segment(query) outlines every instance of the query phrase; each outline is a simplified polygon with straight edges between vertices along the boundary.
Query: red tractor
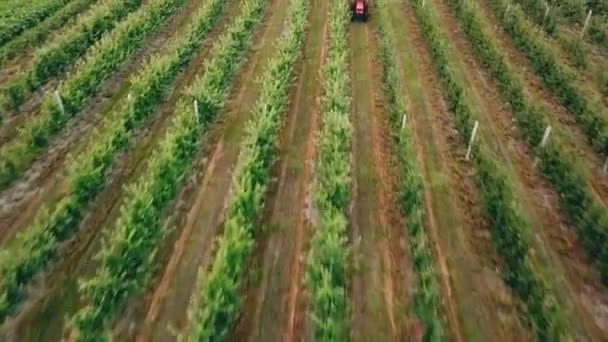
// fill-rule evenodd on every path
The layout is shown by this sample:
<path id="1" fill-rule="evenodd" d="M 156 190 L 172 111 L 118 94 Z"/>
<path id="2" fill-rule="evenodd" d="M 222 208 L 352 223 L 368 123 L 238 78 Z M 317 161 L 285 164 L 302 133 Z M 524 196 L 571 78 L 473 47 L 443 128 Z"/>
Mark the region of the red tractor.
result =
<path id="1" fill-rule="evenodd" d="M 358 20 L 367 21 L 369 14 L 369 0 L 350 0 L 351 2 L 352 19 L 354 20 Z"/>

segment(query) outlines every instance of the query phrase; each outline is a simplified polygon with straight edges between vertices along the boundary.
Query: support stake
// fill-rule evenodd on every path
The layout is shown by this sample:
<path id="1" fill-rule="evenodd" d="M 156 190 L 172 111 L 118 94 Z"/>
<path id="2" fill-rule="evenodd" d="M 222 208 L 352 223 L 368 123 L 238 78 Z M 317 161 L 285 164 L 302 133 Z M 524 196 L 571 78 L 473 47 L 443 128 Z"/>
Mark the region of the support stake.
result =
<path id="1" fill-rule="evenodd" d="M 193 105 L 194 111 L 194 115 L 197 122 L 198 124 L 200 119 L 199 117 L 198 102 L 197 100 L 196 100 L 194 100 Z"/>
<path id="2" fill-rule="evenodd" d="M 59 106 L 62 113 L 65 114 L 65 110 L 64 105 L 58 90 L 55 90 L 54 95 L 54 97 L 58 105 Z"/>
<path id="3" fill-rule="evenodd" d="M 547 18 L 550 10 L 550 6 L 545 2 L 546 10 L 544 16 L 543 21 L 546 21 Z"/>
<path id="4" fill-rule="evenodd" d="M 470 159 L 471 151 L 472 153 L 472 148 L 474 141 L 475 140 L 479 125 L 479 121 L 475 121 L 471 136 L 468 147 L 465 159 L 468 161 Z"/>
<path id="5" fill-rule="evenodd" d="M 588 14 L 585 21 L 584 25 L 581 32 L 581 38 L 584 37 L 586 30 L 591 18 L 592 14 L 592 10 L 589 10 Z"/>
<path id="6" fill-rule="evenodd" d="M 544 133 L 543 137 L 539 146 L 542 148 L 543 147 L 547 144 L 550 134 L 552 129 L 550 125 L 548 125 Z"/>
<path id="7" fill-rule="evenodd" d="M 405 129 L 407 117 L 404 113 L 402 120 L 401 131 L 403 131 Z"/>
<path id="8" fill-rule="evenodd" d="M 504 15 L 505 20 L 510 10 L 511 4 L 508 4 L 504 14 Z"/>
<path id="9" fill-rule="evenodd" d="M 549 124 L 546 128 L 540 143 L 539 146 L 540 148 L 544 148 L 545 147 L 547 143 L 552 129 L 550 125 Z M 540 160 L 539 160 L 538 156 L 536 156 L 533 165 L 534 168 L 536 168 Z"/>

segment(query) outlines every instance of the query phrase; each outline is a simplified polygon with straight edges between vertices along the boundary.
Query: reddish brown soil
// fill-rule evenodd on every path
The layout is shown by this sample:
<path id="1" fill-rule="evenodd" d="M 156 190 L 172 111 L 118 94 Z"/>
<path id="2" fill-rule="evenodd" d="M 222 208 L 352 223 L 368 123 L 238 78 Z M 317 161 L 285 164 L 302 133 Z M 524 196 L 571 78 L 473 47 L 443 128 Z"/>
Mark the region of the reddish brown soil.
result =
<path id="1" fill-rule="evenodd" d="M 573 114 L 569 113 L 565 107 L 561 106 L 559 101 L 544 85 L 542 81 L 535 73 L 526 57 L 516 48 L 508 33 L 504 32 L 498 22 L 486 1 L 480 1 L 478 4 L 488 27 L 516 73 L 523 79 L 526 92 L 537 102 L 543 105 L 547 109 L 548 119 L 557 135 L 553 134 L 552 139 L 559 137 L 560 142 L 577 158 L 577 165 L 579 170 L 584 176 L 594 192 L 605 205 L 608 198 L 608 178 L 602 169 L 606 158 L 598 154 L 590 144 L 584 132 L 575 121 Z"/>
<path id="2" fill-rule="evenodd" d="M 426 191 L 425 196 L 425 211 L 427 212 L 425 226 L 428 227 L 429 233 L 432 243 L 432 249 L 435 257 L 442 293 L 444 314 L 449 330 L 448 335 L 455 341 L 463 341 L 460 324 L 456 312 L 456 304 L 453 297 L 452 289 L 450 283 L 450 272 L 448 268 L 446 256 L 440 246 L 435 242 L 439 240 L 439 225 L 433 214 L 433 197 L 429 190 L 431 187 L 428 183 L 428 179 L 423 179 Z M 416 142 L 418 161 L 421 170 L 428 170 L 424 156 L 423 145 L 417 137 L 416 121 L 411 119 L 406 123 L 413 127 L 414 138 Z M 411 101 L 412 94 L 408 94 L 404 93 L 403 95 L 409 105 L 408 115 L 415 111 L 421 113 L 425 111 L 426 103 L 418 102 L 418 106 L 413 105 Z M 401 53 L 396 56 L 398 69 L 405 72 L 401 62 L 404 54 Z M 392 14 L 400 18 L 400 7 L 396 6 L 393 10 Z M 389 29 L 389 33 L 394 36 L 393 30 Z M 399 43 L 397 51 L 403 48 Z M 403 78 L 401 84 L 405 84 Z M 408 85 L 414 83 L 408 81 Z M 424 100 L 420 97 L 419 100 Z"/>
<path id="3" fill-rule="evenodd" d="M 93 0 L 85 3 L 80 3 L 74 6 L 65 6 L 54 14 L 46 19 L 36 26 L 24 32 L 23 34 L 27 34 L 32 32 L 32 30 L 41 30 L 46 32 L 46 37 L 42 38 L 39 35 L 36 42 L 31 42 L 12 58 L 4 60 L 4 62 L 0 61 L 0 79 L 5 80 L 7 75 L 15 68 L 22 68 L 28 65 L 30 60 L 34 55 L 38 48 L 45 45 L 53 40 L 60 33 L 67 30 L 73 26 L 79 17 L 85 13 L 95 5 Z M 49 29 L 56 18 L 63 15 L 69 10 L 73 15 L 63 24 L 63 26 L 54 31 L 49 32 Z"/>
<path id="4" fill-rule="evenodd" d="M 518 319 L 521 304 L 513 296 L 503 283 L 498 272 L 500 261 L 493 247 L 488 226 L 480 211 L 477 191 L 469 175 L 473 172 L 470 164 L 464 161 L 464 145 L 452 124 L 452 114 L 448 112 L 443 100 L 440 85 L 425 44 L 413 15 L 413 9 L 408 1 L 405 9 L 397 4 L 391 6 L 393 32 L 398 46 L 399 56 L 402 63 L 408 100 L 408 111 L 411 115 L 420 158 L 424 160 L 423 178 L 427 196 L 427 204 L 433 206 L 429 209 L 437 228 L 431 226 L 431 236 L 439 252 L 436 256 L 446 258 L 447 269 L 440 258 L 439 263 L 443 277 L 449 277 L 451 290 L 447 289 L 443 280 L 445 293 L 453 302 L 447 302 L 447 318 L 455 339 L 468 340 L 472 339 L 527 340 L 531 339 L 529 332 Z M 454 322 L 451 307 L 455 307 L 458 322 Z"/>
<path id="5" fill-rule="evenodd" d="M 316 0 L 311 3 L 310 24 L 308 34 L 298 72 L 297 83 L 291 94 L 291 105 L 286 114 L 285 123 L 281 131 L 279 159 L 272 173 L 278 180 L 269 189 L 267 205 L 261 224 L 262 230 L 256 239 L 256 250 L 250 264 L 250 276 L 261 272 L 261 280 L 251 281 L 246 291 L 246 299 L 241 318 L 232 335 L 234 340 L 269 341 L 287 341 L 302 340 L 310 328 L 306 312 L 307 302 L 302 290 L 305 253 L 310 235 L 307 213 L 309 189 L 312 179 L 312 163 L 315 153 L 314 135 L 317 130 L 320 105 L 321 65 L 324 58 L 328 5 L 326 1 Z"/>
<path id="6" fill-rule="evenodd" d="M 351 118 L 353 125 L 353 178 L 355 184 L 353 194 L 354 201 L 351 214 L 351 240 L 353 244 L 353 257 L 355 266 L 351 287 L 352 314 L 351 339 L 355 341 L 382 340 L 402 341 L 408 336 L 407 321 L 407 308 L 409 304 L 409 289 L 412 285 L 411 262 L 407 253 L 407 244 L 403 219 L 400 215 L 394 191 L 396 187 L 395 171 L 390 166 L 390 159 L 387 152 L 390 151 L 390 136 L 388 132 L 386 120 L 378 92 L 382 91 L 377 68 L 373 61 L 377 48 L 371 34 L 369 25 L 353 23 L 350 30 L 351 60 L 350 66 L 352 87 L 353 111 Z"/>
<path id="7" fill-rule="evenodd" d="M 42 88 L 35 91 L 27 96 L 26 101 L 18 110 L 13 110 L 6 114 L 5 120 L 0 127 L 0 147 L 4 144 L 18 133 L 18 130 L 28 118 L 36 115 L 45 96 L 54 91 L 59 82 L 73 72 L 78 63 L 73 63 L 59 76 L 51 78 Z M 35 54 L 41 49 L 31 48 L 12 60 L 4 62 L 0 69 L 0 86 L 5 84 L 4 80 L 9 81 L 14 79 L 18 74 L 31 69 Z M 47 40 L 50 44 L 54 41 L 53 37 L 59 36 L 64 32 L 68 30 L 70 25 L 77 20 L 78 16 L 75 16 L 59 30 L 50 35 Z M 119 84 L 115 84 L 113 88 L 117 88 Z M 144 4 L 149 1 L 143 1 Z M 174 33 L 174 30 L 169 31 Z"/>
<path id="8" fill-rule="evenodd" d="M 177 239 L 170 256 L 166 254 L 168 259 L 167 266 L 155 281 L 154 288 L 136 311 L 140 311 L 120 324 L 128 326 L 136 325 L 134 335 L 136 340 L 146 341 L 153 340 L 165 341 L 174 339 L 173 328 L 183 329 L 188 323 L 187 316 L 187 308 L 194 290 L 199 268 L 204 270 L 211 264 L 213 256 L 213 242 L 216 235 L 221 233 L 221 223 L 226 205 L 229 198 L 232 171 L 236 163 L 250 110 L 257 97 L 259 90 L 255 85 L 273 51 L 270 47 L 281 33 L 286 15 L 286 6 L 274 0 L 268 7 L 267 19 L 258 30 L 252 48 L 253 52 L 240 74 L 227 108 L 220 115 L 221 121 L 210 135 L 219 135 L 218 141 L 206 152 L 201 153 L 200 157 L 195 164 L 195 170 L 204 171 L 200 176 L 193 175 L 194 181 L 185 188 L 178 200 L 178 209 L 171 223 L 178 228 Z"/>
<path id="9" fill-rule="evenodd" d="M 459 66 L 461 76 L 467 79 L 474 107 L 479 108 L 477 115 L 482 127 L 486 126 L 486 141 L 490 142 L 497 157 L 515 186 L 515 192 L 531 228 L 535 228 L 532 243 L 538 254 L 535 263 L 541 273 L 555 273 L 553 281 L 560 299 L 569 312 L 570 317 L 568 321 L 573 323 L 579 335 L 590 334 L 586 337 L 595 340 L 606 333 L 599 329 L 607 318 L 605 314 L 595 315 L 602 312 L 601 307 L 608 307 L 608 297 L 595 269 L 586 257 L 572 226 L 560 212 L 559 197 L 555 191 L 534 166 L 534 157 L 507 109 L 505 104 L 499 101 L 500 97 L 496 85 L 490 77 L 482 72 L 483 68 L 477 62 L 473 51 L 459 27 L 457 19 L 449 14 L 449 10 L 443 1 L 437 1 L 436 7 L 449 39 L 457 53 L 452 54 L 455 64 Z M 597 305 L 589 311 L 581 302 L 597 301 Z M 566 250 L 570 257 L 558 259 Z"/>
<path id="10" fill-rule="evenodd" d="M 206 59 L 210 45 L 223 29 L 227 20 L 223 20 L 209 36 L 184 72 L 178 78 L 164 103 L 154 114 L 153 119 L 147 127 L 135 133 L 134 137 L 135 145 L 132 151 L 119 156 L 117 164 L 108 175 L 108 185 L 93 203 L 79 230 L 78 235 L 64 246 L 61 253 L 61 262 L 48 272 L 45 283 L 54 285 L 48 286 L 41 284 L 41 288 L 26 306 L 26 311 L 10 325 L 23 332 L 29 332 L 20 339 L 27 340 L 36 339 L 37 334 L 48 334 L 51 329 L 53 334 L 61 333 L 62 325 L 52 326 L 65 317 L 62 312 L 75 310 L 74 304 L 77 300 L 75 283 L 76 279 L 91 274 L 95 267 L 95 263 L 89 261 L 99 248 L 102 235 L 118 216 L 121 199 L 124 194 L 124 185 L 132 183 L 145 170 L 146 160 L 169 124 L 175 104 L 182 91 L 195 77 Z M 236 4 L 229 3 L 225 12 L 228 18 L 233 14 Z M 34 324 L 39 327 L 38 331 L 29 331 L 20 327 Z M 56 187 L 64 187 L 60 175 L 55 175 Z M 193 8 L 187 13 L 192 13 Z"/>
<path id="11" fill-rule="evenodd" d="M 489 127 L 482 131 L 493 149 L 515 187 L 516 196 L 521 200 L 521 207 L 529 220 L 531 228 L 536 228 L 533 243 L 539 254 L 539 259 L 557 257 L 557 252 L 567 247 L 576 259 L 569 262 L 579 264 L 572 269 L 565 270 L 558 266 L 561 271 L 559 279 L 565 276 L 574 282 L 562 288 L 563 281 L 560 279 L 554 284 L 559 286 L 559 296 L 567 307 L 574 306 L 570 321 L 574 321 L 574 326 L 578 326 L 579 333 L 586 331 L 597 336 L 602 335 L 589 312 L 583 310 L 578 299 L 584 292 L 586 285 L 601 293 L 603 289 L 598 276 L 585 257 L 583 250 L 576 240 L 573 228 L 560 214 L 558 196 L 553 189 L 542 177 L 534 167 L 534 157 L 524 141 L 522 134 L 513 122 L 511 114 L 499 100 L 501 98 L 493 81 L 482 72 L 483 68 L 475 61 L 475 55 L 460 29 L 457 20 L 449 14 L 449 10 L 443 1 L 438 1 L 436 7 L 449 39 L 453 46 L 453 60 L 458 67 L 469 86 L 474 107 L 479 109 L 477 116 L 481 123 L 481 127 Z M 545 266 L 551 267 L 559 260 L 545 260 L 545 265 L 540 265 L 537 259 L 537 266 L 542 274 Z M 554 243 L 550 247 L 555 253 L 548 255 L 544 243 Z M 606 302 L 605 295 L 600 295 L 598 306 Z M 595 278 L 591 284 L 586 284 L 581 280 Z M 553 240 L 540 238 L 543 234 L 552 236 Z"/>
<path id="12" fill-rule="evenodd" d="M 185 25 L 200 2 L 189 0 L 182 8 L 177 11 L 171 19 L 144 42 L 145 47 L 139 51 L 108 80 L 103 84 L 100 91 L 91 100 L 89 105 L 75 118 L 68 125 L 54 140 L 45 154 L 36 160 L 22 178 L 9 188 L 0 192 L 0 226 L 5 227 L 0 235 L 0 246 L 11 240 L 16 233 L 24 229 L 33 222 L 36 212 L 43 206 L 55 203 L 65 195 L 65 186 L 64 182 L 69 162 L 69 156 L 76 156 L 86 150 L 86 146 L 90 143 L 90 138 L 94 131 L 103 131 L 107 125 L 103 120 L 114 115 L 120 101 L 127 95 L 129 84 L 128 78 L 133 75 L 150 56 L 161 51 L 169 39 L 174 35 L 177 30 Z"/>
<path id="13" fill-rule="evenodd" d="M 448 341 L 530 341 L 535 339 L 525 320 L 524 306 L 501 279 L 502 261 L 496 251 L 480 205 L 479 194 L 472 177 L 476 169 L 464 159 L 465 148 L 444 101 L 443 92 L 409 0 L 386 1 L 389 8 L 389 32 L 395 45 L 408 116 L 425 187 L 426 225 L 441 288 L 441 313 Z M 412 269 L 406 218 L 401 217 L 398 200 L 399 180 L 376 55 L 378 48 L 371 23 L 352 23 L 349 29 L 353 137 L 353 201 L 350 214 L 350 241 L 353 264 L 349 281 L 350 339 L 354 341 L 418 341 L 423 328 L 410 311 L 416 274 Z M 315 139 L 322 114 L 322 67 L 327 47 L 328 1 L 311 0 L 310 27 L 280 134 L 279 153 L 256 238 L 255 251 L 248 261 L 243 292 L 245 300 L 241 314 L 227 339 L 235 341 L 308 341 L 314 339 L 304 275 L 305 261 L 315 221 L 310 195 L 316 151 Z M 224 214 L 231 197 L 232 177 L 252 108 L 260 92 L 258 80 L 276 50 L 272 46 L 284 28 L 289 1 L 270 0 L 262 25 L 257 27 L 248 57 L 235 78 L 229 100 L 217 121 L 201 139 L 200 150 L 177 199 L 163 215 L 170 233 L 160 246 L 157 258 L 158 269 L 146 295 L 131 300 L 113 328 L 117 341 L 173 341 L 189 324 L 187 309 L 194 304 L 197 279 L 204 277 L 215 256 L 215 242 L 222 233 Z M 484 71 L 444 0 L 431 2 L 449 39 L 450 59 L 465 87 L 476 118 L 481 122 L 481 136 L 509 178 L 531 231 L 531 260 L 536 272 L 547 277 L 566 313 L 569 327 L 576 340 L 608 340 L 608 292 L 582 249 L 570 222 L 562 215 L 558 195 L 533 165 L 535 160 L 491 78 Z M 213 43 L 237 14 L 240 1 L 229 1 L 218 25 L 170 90 L 149 121 L 133 134 L 131 146 L 119 155 L 117 163 L 108 173 L 108 184 L 92 203 L 76 235 L 60 245 L 58 261 L 37 278 L 19 315 L 0 327 L 0 341 L 53 341 L 68 337 L 66 321 L 81 305 L 76 281 L 89 278 L 99 266 L 93 257 L 101 247 L 102 235 L 111 233 L 125 195 L 125 185 L 134 183 L 146 169 L 148 158 L 169 127 L 175 106 L 183 91 L 203 69 Z M 144 47 L 107 80 L 87 107 L 56 138 L 49 148 L 13 186 L 0 192 L 0 247 L 9 244 L 17 233 L 27 228 L 41 207 L 51 207 L 66 194 L 67 154 L 80 155 L 90 143 L 93 130 L 106 130 L 118 103 L 128 94 L 129 78 L 151 54 L 161 51 L 170 37 L 188 22 L 201 1 L 189 0 L 165 25 L 146 40 Z M 531 70 L 528 62 L 499 27 L 484 1 L 480 3 L 484 20 L 533 99 L 547 107 L 557 140 L 581 158 L 577 164 L 600 203 L 608 204 L 608 176 L 601 171 L 605 158 L 594 151 L 572 117 Z M 19 127 L 36 114 L 44 93 L 56 86 L 57 79 L 31 97 L 20 115 L 12 115 L 0 129 L 0 145 L 14 137 Z M 30 50 L 22 60 L 9 61 L 0 71 L 0 78 L 28 65 Z M 608 60 L 606 56 L 588 46 L 594 67 Z M 591 80 L 576 80 L 590 88 Z M 592 72 L 586 70 L 581 77 L 589 78 Z"/>
<path id="14" fill-rule="evenodd" d="M 51 78 L 44 86 L 28 95 L 25 102 L 21 105 L 19 109 L 10 111 L 0 127 L 0 147 L 15 136 L 22 125 L 27 120 L 38 113 L 41 104 L 47 95 L 55 90 L 60 81 L 64 79 L 75 70 L 84 55 L 79 60 L 66 68 L 59 76 Z M 0 68 L 0 85 L 4 85 L 4 80 L 11 81 L 18 74 L 29 70 L 32 66 L 35 55 L 43 46 L 39 49 L 31 48 L 26 51 L 12 60 L 5 62 Z M 61 29 L 56 31 L 48 37 L 47 41 L 50 45 L 57 36 L 68 30 L 71 25 L 79 18 L 75 15 L 71 20 L 64 25 Z M 112 90 L 118 88 L 122 82 L 119 81 L 110 88 Z M 145 6 L 150 0 L 144 0 L 139 8 Z M 166 30 L 167 33 L 175 32 L 175 28 Z M 91 4 L 90 7 L 94 7 L 98 4 Z M 90 49 L 97 41 L 89 46 Z M 148 54 L 152 52 L 144 49 Z M 85 10 L 84 15 L 88 14 Z M 151 42 L 153 40 L 147 39 Z"/>

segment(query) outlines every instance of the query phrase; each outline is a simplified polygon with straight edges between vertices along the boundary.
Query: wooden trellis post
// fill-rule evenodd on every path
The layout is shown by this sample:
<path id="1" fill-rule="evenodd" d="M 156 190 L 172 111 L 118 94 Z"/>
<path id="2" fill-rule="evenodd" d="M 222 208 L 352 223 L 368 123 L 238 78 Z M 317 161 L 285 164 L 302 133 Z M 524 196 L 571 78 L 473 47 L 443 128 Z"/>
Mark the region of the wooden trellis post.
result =
<path id="1" fill-rule="evenodd" d="M 506 19 L 507 16 L 510 10 L 511 6 L 511 4 L 508 4 L 504 13 L 504 18 Z"/>
<path id="2" fill-rule="evenodd" d="M 474 125 L 466 153 L 465 160 L 470 160 L 470 156 L 472 151 L 472 147 L 476 137 L 479 125 L 479 121 L 475 121 Z"/>
<path id="3" fill-rule="evenodd" d="M 540 143 L 539 146 L 539 148 L 544 148 L 548 142 L 552 129 L 552 128 L 549 124 L 546 128 Z M 537 156 L 534 161 L 533 167 L 535 167 L 538 165 L 539 159 Z"/>
<path id="4" fill-rule="evenodd" d="M 195 100 L 193 102 L 194 115 L 197 122 L 198 123 L 200 123 L 199 111 L 198 106 L 198 102 L 199 101 Z"/>
<path id="5" fill-rule="evenodd" d="M 581 38 L 584 37 L 586 30 L 591 18 L 592 14 L 592 10 L 589 10 L 588 14 L 585 21 L 584 25 L 581 31 Z"/>
<path id="6" fill-rule="evenodd" d="M 550 134 L 552 130 L 552 128 L 549 124 L 545 130 L 543 137 L 539 146 L 542 148 L 543 147 L 547 144 Z"/>
<path id="7" fill-rule="evenodd" d="M 55 100 L 57 103 L 62 113 L 65 114 L 65 110 L 64 105 L 59 92 L 58 90 L 55 90 L 54 95 Z"/>

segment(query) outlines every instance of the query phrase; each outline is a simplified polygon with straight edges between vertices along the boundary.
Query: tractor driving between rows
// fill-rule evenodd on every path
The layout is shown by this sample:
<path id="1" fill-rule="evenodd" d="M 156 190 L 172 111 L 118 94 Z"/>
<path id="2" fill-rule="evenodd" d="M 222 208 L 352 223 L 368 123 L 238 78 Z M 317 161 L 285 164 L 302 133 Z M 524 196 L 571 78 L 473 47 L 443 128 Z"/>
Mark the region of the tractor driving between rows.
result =
<path id="1" fill-rule="evenodd" d="M 352 19 L 355 20 L 367 21 L 368 20 L 369 12 L 369 0 L 350 0 L 351 2 Z"/>

